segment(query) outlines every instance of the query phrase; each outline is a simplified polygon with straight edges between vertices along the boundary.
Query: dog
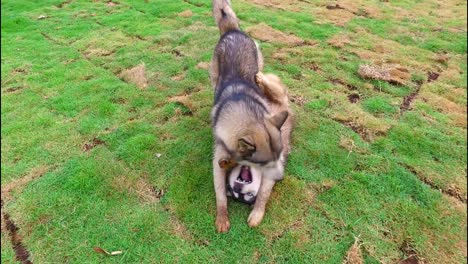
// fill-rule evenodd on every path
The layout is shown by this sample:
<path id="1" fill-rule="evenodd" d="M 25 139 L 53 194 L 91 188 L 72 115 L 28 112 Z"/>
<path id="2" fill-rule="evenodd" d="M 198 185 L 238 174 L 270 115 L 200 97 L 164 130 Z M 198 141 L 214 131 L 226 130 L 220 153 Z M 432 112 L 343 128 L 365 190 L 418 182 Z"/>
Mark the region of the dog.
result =
<path id="1" fill-rule="evenodd" d="M 262 180 L 262 167 L 239 165 L 232 161 L 222 160 L 219 162 L 220 166 L 224 166 L 227 171 L 227 195 L 238 201 L 251 205 L 255 203 L 257 194 Z M 259 72 L 256 79 L 258 85 L 266 96 L 270 104 L 270 110 L 273 114 L 286 110 L 290 114 L 281 128 L 282 141 L 283 147 L 283 152 L 279 158 L 285 167 L 290 150 L 290 137 L 293 127 L 293 116 L 290 108 L 289 107 L 289 100 L 287 94 L 287 90 L 285 86 L 276 75 L 270 74 L 264 74 Z"/>
<path id="2" fill-rule="evenodd" d="M 241 165 L 262 167 L 262 179 L 253 209 L 249 216 L 248 221 L 249 226 L 254 227 L 260 224 L 265 212 L 265 207 L 272 189 L 276 181 L 283 178 L 284 167 L 280 157 L 283 151 L 281 128 L 288 117 L 288 111 L 274 112 L 277 114 L 271 115 L 268 99 L 256 82 L 256 76 L 263 68 L 263 58 L 259 49 L 253 40 L 240 30 L 239 21 L 228 0 L 213 0 L 213 14 L 221 36 L 215 48 L 210 67 L 210 77 L 214 90 L 214 104 L 211 114 L 213 134 L 215 139 L 213 166 L 214 185 L 216 196 L 216 219 L 215 224 L 218 232 L 227 232 L 230 227 L 227 209 L 226 178 L 226 170 L 217 162 L 224 159 L 232 159 Z"/>

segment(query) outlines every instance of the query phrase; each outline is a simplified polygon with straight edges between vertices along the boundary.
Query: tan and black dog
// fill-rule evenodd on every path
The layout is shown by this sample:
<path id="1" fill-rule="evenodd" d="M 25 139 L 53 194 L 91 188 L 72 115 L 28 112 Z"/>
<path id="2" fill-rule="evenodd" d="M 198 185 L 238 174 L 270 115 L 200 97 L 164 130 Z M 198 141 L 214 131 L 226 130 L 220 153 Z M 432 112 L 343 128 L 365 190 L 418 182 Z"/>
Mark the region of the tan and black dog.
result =
<path id="1" fill-rule="evenodd" d="M 233 160 L 221 160 L 218 164 L 227 170 L 227 184 L 228 196 L 230 196 L 236 200 L 250 205 L 254 204 L 261 185 L 263 172 L 262 167 L 254 166 L 239 165 Z M 264 74 L 259 72 L 256 79 L 259 86 L 267 98 L 270 106 L 270 113 L 274 115 L 283 111 L 288 111 L 289 115 L 285 122 L 281 128 L 281 133 L 283 148 L 282 154 L 280 155 L 280 159 L 285 166 L 290 150 L 290 137 L 293 127 L 293 116 L 290 108 L 289 107 L 289 101 L 287 93 L 287 89 L 276 75 L 270 74 Z"/>
<path id="2" fill-rule="evenodd" d="M 216 224 L 218 232 L 227 232 L 230 226 L 227 209 L 226 184 L 226 171 L 223 167 L 218 165 L 218 161 L 225 159 L 235 160 L 240 165 L 262 167 L 262 180 L 254 207 L 248 219 L 249 227 L 257 226 L 263 218 L 266 204 L 275 182 L 283 178 L 284 165 L 281 159 L 283 149 L 281 129 L 288 117 L 288 110 L 272 113 L 271 107 L 265 94 L 257 84 L 256 77 L 263 65 L 262 56 L 254 41 L 240 30 L 238 20 L 230 5 L 229 0 L 213 0 L 213 14 L 220 31 L 221 37 L 215 48 L 210 68 L 211 80 L 215 90 L 214 106 L 212 110 L 212 123 L 215 140 L 215 146 L 213 164 L 214 182 L 217 209 Z"/>

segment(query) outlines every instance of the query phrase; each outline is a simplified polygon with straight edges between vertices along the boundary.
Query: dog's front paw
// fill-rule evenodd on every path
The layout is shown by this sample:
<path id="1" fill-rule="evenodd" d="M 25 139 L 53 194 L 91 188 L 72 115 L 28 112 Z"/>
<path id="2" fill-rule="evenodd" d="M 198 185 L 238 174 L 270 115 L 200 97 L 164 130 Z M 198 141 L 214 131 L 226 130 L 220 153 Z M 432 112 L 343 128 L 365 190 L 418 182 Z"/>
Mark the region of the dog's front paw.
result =
<path id="1" fill-rule="evenodd" d="M 255 227 L 259 225 L 261 222 L 264 216 L 265 211 L 263 210 L 256 210 L 254 209 L 250 214 L 247 221 L 249 226 L 251 227 Z"/>
<path id="2" fill-rule="evenodd" d="M 215 222 L 216 228 L 218 233 L 224 233 L 228 231 L 229 231 L 230 227 L 230 223 L 228 218 L 226 217 L 217 217 L 216 220 L 216 224 Z"/>

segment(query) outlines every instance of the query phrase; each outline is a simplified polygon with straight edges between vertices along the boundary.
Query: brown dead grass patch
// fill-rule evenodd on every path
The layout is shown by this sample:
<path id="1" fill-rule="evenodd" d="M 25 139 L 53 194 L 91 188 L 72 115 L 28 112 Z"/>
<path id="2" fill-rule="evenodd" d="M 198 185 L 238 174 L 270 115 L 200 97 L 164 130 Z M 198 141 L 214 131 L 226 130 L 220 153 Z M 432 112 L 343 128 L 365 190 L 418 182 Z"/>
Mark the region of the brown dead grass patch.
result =
<path id="1" fill-rule="evenodd" d="M 186 10 L 184 11 L 179 13 L 178 15 L 179 17 L 183 17 L 186 18 L 191 17 L 193 16 L 193 12 L 190 10 Z"/>
<path id="2" fill-rule="evenodd" d="M 175 213 L 175 209 L 170 205 L 166 205 L 168 206 L 165 206 L 165 210 L 169 213 L 170 217 L 171 220 L 169 224 L 171 225 L 170 231 L 175 235 L 185 240 L 186 241 L 193 241 L 195 240 L 193 235 L 182 221 L 177 217 Z M 205 244 L 210 242 L 202 242 L 199 244 Z"/>
<path id="3" fill-rule="evenodd" d="M 12 198 L 11 193 L 13 191 L 17 191 L 19 190 L 35 179 L 40 177 L 46 173 L 50 168 L 49 166 L 40 166 L 32 169 L 31 169 L 29 173 L 22 177 L 5 184 L 2 184 L 1 189 L 1 196 L 3 201 L 6 201 L 11 199 Z"/>
<path id="4" fill-rule="evenodd" d="M 210 66 L 210 63 L 208 62 L 199 62 L 196 66 L 197 69 L 201 69 L 208 70 Z"/>
<path id="5" fill-rule="evenodd" d="M 324 9 L 318 9 L 316 14 L 319 19 L 320 20 L 324 20 L 324 22 L 331 23 L 341 27 L 345 26 L 348 22 L 352 20 L 355 16 L 354 14 L 346 10 L 342 9 L 328 9 L 322 8 Z"/>
<path id="6" fill-rule="evenodd" d="M 90 151 L 90 150 L 99 145 L 102 145 L 106 143 L 102 140 L 95 137 L 89 142 L 84 144 L 82 148 L 83 151 L 86 152 Z"/>
<path id="7" fill-rule="evenodd" d="M 163 189 L 159 189 L 149 183 L 148 179 L 143 177 L 135 178 L 131 178 L 125 175 L 123 175 L 113 179 L 112 184 L 111 184 L 115 190 L 126 193 L 129 192 L 136 194 L 141 203 L 151 203 L 158 202 L 160 198 L 164 195 L 165 191 Z"/>
<path id="8" fill-rule="evenodd" d="M 179 103 L 187 107 L 193 112 L 194 110 L 194 108 L 192 100 L 190 99 L 190 95 L 186 94 L 181 94 L 183 95 L 180 95 L 172 97 L 169 98 L 169 102 L 174 102 Z"/>
<path id="9" fill-rule="evenodd" d="M 120 73 L 119 77 L 121 78 L 125 81 L 129 83 L 135 84 L 138 88 L 142 89 L 146 89 L 148 85 L 148 80 L 146 76 L 145 68 L 145 64 L 140 64 L 132 68 L 124 70 Z"/>
<path id="10" fill-rule="evenodd" d="M 350 248 L 347 253 L 344 260 L 343 259 L 343 264 L 362 264 L 365 262 L 364 261 L 361 250 L 361 246 L 359 241 L 358 238 L 355 238 L 355 242 L 354 243 Z"/>
<path id="11" fill-rule="evenodd" d="M 387 123 L 383 120 L 379 119 L 364 111 L 356 104 L 352 104 L 346 101 L 344 101 L 336 105 L 335 103 L 335 112 L 331 116 L 332 119 L 350 128 L 358 134 L 360 135 L 363 140 L 368 141 L 372 141 L 375 137 L 383 135 L 390 129 L 391 125 Z"/>
<path id="12" fill-rule="evenodd" d="M 362 154 L 367 153 L 367 150 L 357 146 L 352 138 L 342 136 L 340 139 L 339 144 L 339 146 L 347 150 L 351 153 L 354 152 Z"/>
<path id="13" fill-rule="evenodd" d="M 383 64 L 381 65 L 360 65 L 358 72 L 361 77 L 368 79 L 372 79 L 386 81 L 395 84 L 404 85 L 410 80 L 411 76 L 408 69 L 398 64 Z"/>
<path id="14" fill-rule="evenodd" d="M 255 4 L 260 5 L 267 7 L 276 8 L 276 9 L 294 11 L 294 12 L 301 11 L 299 7 L 295 5 L 298 1 L 290 0 L 253 0 L 251 1 Z"/>
<path id="15" fill-rule="evenodd" d="M 89 58 L 94 57 L 104 57 L 109 56 L 115 53 L 115 50 L 108 50 L 100 48 L 90 48 L 86 50 L 83 53 L 84 56 L 89 59 Z"/>
<path id="16" fill-rule="evenodd" d="M 171 80 L 176 81 L 180 81 L 184 79 L 185 79 L 185 73 L 183 72 L 181 73 L 180 73 L 171 77 Z"/>
<path id="17" fill-rule="evenodd" d="M 360 58 L 365 61 L 370 65 L 384 66 L 389 65 L 394 66 L 399 65 L 412 73 L 417 73 L 424 76 L 428 72 L 441 72 L 441 65 L 434 60 L 434 53 L 416 47 L 403 45 L 395 41 L 386 39 L 367 32 L 365 28 L 356 28 L 354 33 L 350 34 L 340 34 L 336 35 L 330 39 L 330 45 L 335 45 L 341 48 L 345 51 L 356 54 Z M 363 47 L 362 43 L 368 43 L 369 46 Z"/>
<path id="18" fill-rule="evenodd" d="M 420 92 L 420 97 L 427 103 L 432 106 L 439 111 L 440 111 L 447 114 L 465 114 L 466 116 L 467 111 L 466 106 L 462 106 L 451 101 L 443 97 L 430 92 L 424 91 Z"/>
<path id="19" fill-rule="evenodd" d="M 341 48 L 345 46 L 346 45 L 351 43 L 350 37 L 344 34 L 338 34 L 329 39 L 327 43 L 334 47 Z"/>
<path id="20" fill-rule="evenodd" d="M 426 91 L 420 93 L 421 100 L 428 104 L 438 111 L 448 115 L 452 121 L 453 125 L 460 127 L 467 127 L 467 110 L 466 106 L 460 105 L 442 96 Z"/>
<path id="21" fill-rule="evenodd" d="M 259 24 L 248 28 L 245 31 L 255 38 L 263 41 L 276 43 L 285 44 L 290 46 L 294 46 L 301 45 L 305 43 L 302 39 L 296 36 L 286 34 L 271 27 L 264 23 Z"/>
<path id="22" fill-rule="evenodd" d="M 341 0 L 326 4 L 320 3 L 314 10 L 314 15 L 316 15 L 318 20 L 328 23 L 332 23 L 338 26 L 344 26 L 351 20 L 355 17 L 358 16 L 376 18 L 380 16 L 380 10 L 368 4 L 370 2 L 347 0 Z"/>

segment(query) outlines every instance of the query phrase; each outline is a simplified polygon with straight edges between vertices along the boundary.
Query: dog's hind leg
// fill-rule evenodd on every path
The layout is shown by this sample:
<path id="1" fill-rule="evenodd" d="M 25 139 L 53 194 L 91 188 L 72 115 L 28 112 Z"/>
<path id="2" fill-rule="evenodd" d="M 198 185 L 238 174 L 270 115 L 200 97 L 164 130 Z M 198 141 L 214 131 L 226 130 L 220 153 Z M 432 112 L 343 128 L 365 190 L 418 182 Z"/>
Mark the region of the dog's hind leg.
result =
<path id="1" fill-rule="evenodd" d="M 213 169 L 214 183 L 216 198 L 216 205 L 217 211 L 216 216 L 216 220 L 215 224 L 218 232 L 226 232 L 230 229 L 230 224 L 228 216 L 227 205 L 226 182 L 226 170 L 220 167 L 218 163 L 219 160 L 228 157 L 228 153 L 220 146 L 216 144 L 213 162 Z"/>

